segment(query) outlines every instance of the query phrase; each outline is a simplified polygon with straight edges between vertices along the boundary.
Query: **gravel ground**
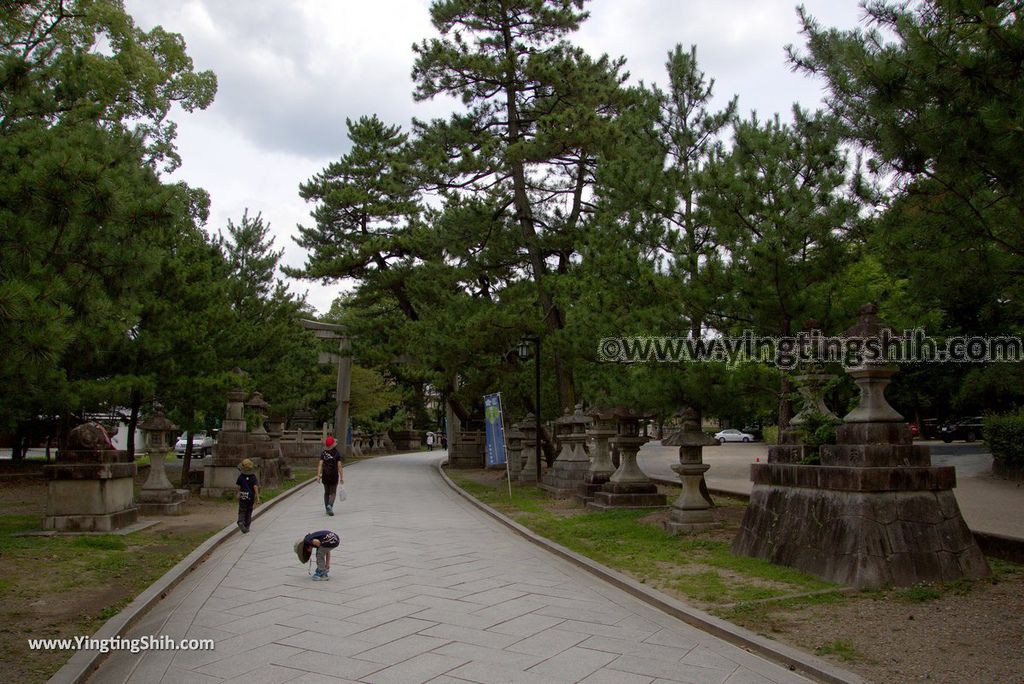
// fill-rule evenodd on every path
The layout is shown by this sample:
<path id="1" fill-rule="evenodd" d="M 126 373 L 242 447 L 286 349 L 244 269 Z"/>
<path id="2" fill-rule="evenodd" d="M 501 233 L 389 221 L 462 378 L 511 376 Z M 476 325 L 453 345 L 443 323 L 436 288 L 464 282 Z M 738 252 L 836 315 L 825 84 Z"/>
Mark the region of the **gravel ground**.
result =
<path id="1" fill-rule="evenodd" d="M 1001 572 L 999 582 L 977 581 L 956 589 L 969 589 L 963 594 L 947 590 L 938 598 L 922 601 L 908 600 L 906 590 L 854 595 L 849 601 L 836 605 L 821 605 L 789 611 L 774 611 L 767 629 L 759 629 L 762 633 L 819 655 L 861 675 L 870 681 L 887 684 L 924 681 L 947 682 L 1024 682 L 1024 571 Z M 849 647 L 848 659 L 821 652 L 821 648 L 838 642 Z"/>

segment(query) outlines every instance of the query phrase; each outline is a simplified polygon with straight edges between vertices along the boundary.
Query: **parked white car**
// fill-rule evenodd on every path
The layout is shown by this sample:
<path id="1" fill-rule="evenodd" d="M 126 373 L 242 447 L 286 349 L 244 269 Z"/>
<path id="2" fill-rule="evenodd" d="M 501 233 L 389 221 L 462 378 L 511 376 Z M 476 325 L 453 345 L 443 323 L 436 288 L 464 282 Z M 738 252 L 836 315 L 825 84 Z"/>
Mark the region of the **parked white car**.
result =
<path id="1" fill-rule="evenodd" d="M 214 439 L 205 432 L 196 432 L 193 438 L 193 457 L 202 458 L 212 454 L 212 450 L 216 443 Z M 183 458 L 185 453 L 189 433 L 185 432 L 177 441 L 175 445 L 175 451 L 178 458 Z"/>
<path id="2" fill-rule="evenodd" d="M 737 429 L 730 428 L 721 431 L 715 434 L 714 437 L 719 443 L 726 442 L 751 442 L 755 440 L 754 436 L 748 433 L 743 432 Z"/>

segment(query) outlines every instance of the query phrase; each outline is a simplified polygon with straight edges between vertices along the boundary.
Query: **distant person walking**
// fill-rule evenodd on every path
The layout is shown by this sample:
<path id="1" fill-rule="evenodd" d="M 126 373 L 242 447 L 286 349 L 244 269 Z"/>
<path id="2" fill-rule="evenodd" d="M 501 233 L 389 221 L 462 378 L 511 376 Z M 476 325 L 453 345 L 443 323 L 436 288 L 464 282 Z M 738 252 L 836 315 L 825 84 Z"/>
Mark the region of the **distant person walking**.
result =
<path id="1" fill-rule="evenodd" d="M 333 507 L 337 494 L 338 486 L 344 484 L 342 458 L 336 447 L 336 441 L 332 436 L 328 436 L 325 441 L 325 448 L 320 455 L 317 470 L 317 479 L 323 484 L 325 509 L 328 516 L 334 516 Z"/>
<path id="2" fill-rule="evenodd" d="M 433 432 L 428 432 L 426 436 L 426 443 L 429 451 L 432 451 L 435 441 L 435 436 Z"/>
<path id="3" fill-rule="evenodd" d="M 237 525 L 242 533 L 249 533 L 254 505 L 258 505 L 260 501 L 260 491 L 258 479 L 254 472 L 254 466 L 252 461 L 246 457 L 238 466 L 240 473 L 236 481 L 238 488 L 238 514 Z"/>

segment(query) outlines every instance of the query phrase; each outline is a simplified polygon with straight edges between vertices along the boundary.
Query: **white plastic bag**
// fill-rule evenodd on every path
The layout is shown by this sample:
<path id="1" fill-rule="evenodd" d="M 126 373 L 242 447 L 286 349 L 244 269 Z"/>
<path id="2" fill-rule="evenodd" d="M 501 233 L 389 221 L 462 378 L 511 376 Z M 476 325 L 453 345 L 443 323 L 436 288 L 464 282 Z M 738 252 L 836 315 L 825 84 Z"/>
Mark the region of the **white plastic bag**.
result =
<path id="1" fill-rule="evenodd" d="M 336 494 L 336 501 L 341 502 L 346 501 L 347 495 L 344 485 L 340 484 L 339 483 Z"/>

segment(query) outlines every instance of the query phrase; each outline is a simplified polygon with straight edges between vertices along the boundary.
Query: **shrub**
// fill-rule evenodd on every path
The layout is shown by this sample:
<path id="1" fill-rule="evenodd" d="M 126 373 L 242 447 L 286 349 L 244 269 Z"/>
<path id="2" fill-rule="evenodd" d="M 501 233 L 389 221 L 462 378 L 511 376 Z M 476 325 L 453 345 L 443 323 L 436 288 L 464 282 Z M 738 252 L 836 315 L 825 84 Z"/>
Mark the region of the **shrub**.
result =
<path id="1" fill-rule="evenodd" d="M 777 425 L 768 425 L 763 428 L 763 439 L 768 444 L 779 444 L 779 429 Z"/>
<path id="2" fill-rule="evenodd" d="M 801 442 L 807 447 L 808 455 L 802 463 L 809 464 L 820 464 L 820 446 L 827 444 L 836 444 L 837 427 L 842 423 L 831 416 L 817 412 L 807 413 L 805 422 L 795 428 Z"/>
<path id="3" fill-rule="evenodd" d="M 1016 467 L 1024 467 L 1024 409 L 1014 414 L 986 416 L 983 425 L 983 438 L 994 459 L 1005 466 Z"/>

